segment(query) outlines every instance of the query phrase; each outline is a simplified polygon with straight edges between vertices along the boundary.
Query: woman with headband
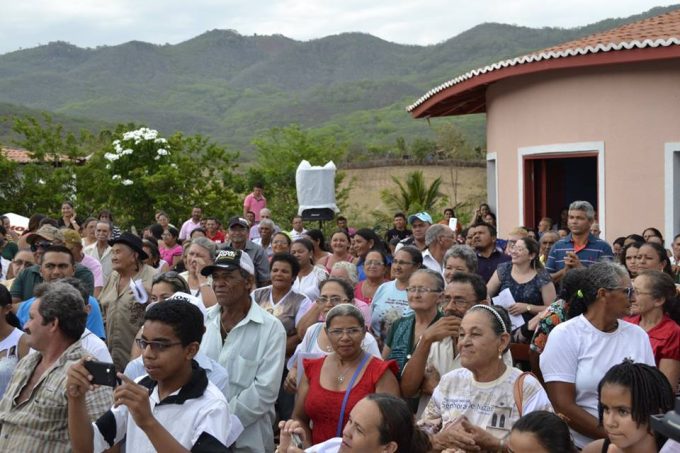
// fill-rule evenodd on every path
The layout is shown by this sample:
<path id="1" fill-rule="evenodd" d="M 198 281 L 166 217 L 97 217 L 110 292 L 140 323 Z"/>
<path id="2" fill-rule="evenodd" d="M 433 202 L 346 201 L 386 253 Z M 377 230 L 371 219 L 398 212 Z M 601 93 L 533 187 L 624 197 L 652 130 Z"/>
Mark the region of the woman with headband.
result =
<path id="1" fill-rule="evenodd" d="M 436 451 L 447 449 L 460 450 L 505 451 L 504 442 L 514 423 L 524 414 L 539 410 L 553 410 L 549 399 L 538 381 L 532 376 L 505 364 L 502 355 L 509 348 L 511 324 L 507 313 L 503 308 L 485 305 L 475 305 L 468 310 L 462 320 L 459 332 L 458 346 L 462 368 L 456 369 L 444 375 L 435 389 L 426 409 L 418 424 L 430 434 L 430 439 Z"/>

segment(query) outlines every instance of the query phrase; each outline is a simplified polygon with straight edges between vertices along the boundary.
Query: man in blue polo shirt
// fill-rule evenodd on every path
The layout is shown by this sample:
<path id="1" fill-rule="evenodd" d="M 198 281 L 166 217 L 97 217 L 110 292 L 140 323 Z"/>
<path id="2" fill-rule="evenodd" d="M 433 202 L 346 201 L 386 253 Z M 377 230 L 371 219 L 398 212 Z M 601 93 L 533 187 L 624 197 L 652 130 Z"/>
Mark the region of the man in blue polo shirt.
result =
<path id="1" fill-rule="evenodd" d="M 595 222 L 593 205 L 586 201 L 575 201 L 569 206 L 568 217 L 568 226 L 570 233 L 564 238 L 555 243 L 551 250 L 544 268 L 551 274 L 553 281 L 557 282 L 561 280 L 566 272 L 574 268 L 587 267 L 599 261 L 613 259 L 612 249 L 609 244 L 590 233 L 591 226 Z"/>

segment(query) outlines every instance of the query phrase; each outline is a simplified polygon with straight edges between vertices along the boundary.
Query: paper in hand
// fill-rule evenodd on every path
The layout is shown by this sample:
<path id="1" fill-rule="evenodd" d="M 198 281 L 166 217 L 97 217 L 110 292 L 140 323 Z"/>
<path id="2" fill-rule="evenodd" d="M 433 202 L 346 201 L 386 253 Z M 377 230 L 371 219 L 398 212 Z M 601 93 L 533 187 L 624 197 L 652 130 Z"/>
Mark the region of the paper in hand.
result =
<path id="1" fill-rule="evenodd" d="M 147 303 L 148 299 L 148 295 L 144 287 L 141 279 L 136 281 L 130 280 L 129 285 L 133 295 L 137 303 L 143 304 Z"/>
<path id="2" fill-rule="evenodd" d="M 492 304 L 500 306 L 509 311 L 509 307 L 516 303 L 508 287 L 500 292 L 497 296 L 492 298 Z M 525 324 L 524 318 L 520 315 L 515 315 L 509 314 L 512 326 L 513 331 L 519 328 Z"/>

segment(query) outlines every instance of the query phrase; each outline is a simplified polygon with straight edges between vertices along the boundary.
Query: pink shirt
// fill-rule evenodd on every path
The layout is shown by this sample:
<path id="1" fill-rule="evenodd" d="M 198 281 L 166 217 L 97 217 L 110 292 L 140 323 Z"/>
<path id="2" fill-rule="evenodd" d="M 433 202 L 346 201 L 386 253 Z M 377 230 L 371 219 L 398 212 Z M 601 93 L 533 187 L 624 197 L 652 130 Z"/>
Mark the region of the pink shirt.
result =
<path id="1" fill-rule="evenodd" d="M 95 258 L 91 256 L 84 254 L 80 264 L 86 267 L 92 272 L 94 279 L 94 287 L 103 287 L 104 284 L 103 279 L 103 272 L 101 263 Z"/>
<path id="2" fill-rule="evenodd" d="M 192 231 L 200 227 L 200 220 L 197 224 L 193 222 L 192 218 L 190 218 L 184 222 L 181 228 L 179 235 L 179 240 L 183 241 L 189 238 Z"/>
<path id="3" fill-rule="evenodd" d="M 255 215 L 255 221 L 258 222 L 260 221 L 260 210 L 266 207 L 266 199 L 263 195 L 260 199 L 255 198 L 254 194 L 251 193 L 245 197 L 243 205 L 246 211 L 252 211 Z"/>
<path id="4" fill-rule="evenodd" d="M 173 257 L 178 256 L 182 256 L 183 252 L 183 249 L 181 245 L 178 244 L 172 248 L 165 248 L 159 250 L 161 258 L 165 261 L 171 266 L 173 265 Z"/>

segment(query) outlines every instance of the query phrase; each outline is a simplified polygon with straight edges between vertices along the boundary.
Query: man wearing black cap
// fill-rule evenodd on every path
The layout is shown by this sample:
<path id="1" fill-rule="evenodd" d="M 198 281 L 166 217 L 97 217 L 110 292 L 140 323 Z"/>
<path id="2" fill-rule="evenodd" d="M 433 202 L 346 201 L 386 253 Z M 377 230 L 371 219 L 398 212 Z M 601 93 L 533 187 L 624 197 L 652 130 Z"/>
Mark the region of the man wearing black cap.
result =
<path id="1" fill-rule="evenodd" d="M 228 249 L 243 250 L 249 255 L 255 267 L 255 279 L 257 287 L 262 287 L 270 284 L 269 264 L 266 253 L 262 247 L 248 240 L 249 228 L 249 222 L 244 218 L 235 216 L 230 219 L 228 224 L 229 234 L 229 240 L 219 247 L 221 249 Z"/>
<path id="2" fill-rule="evenodd" d="M 242 250 L 227 249 L 218 252 L 214 264 L 204 267 L 201 272 L 205 276 L 212 275 L 212 286 L 218 303 L 209 308 L 206 315 L 206 331 L 201 342 L 200 349 L 205 355 L 217 361 L 227 369 L 230 379 L 229 401 L 231 412 L 238 417 L 245 430 L 231 447 L 235 453 L 274 451 L 273 435 L 274 407 L 278 395 L 285 357 L 286 337 L 285 329 L 279 320 L 251 300 L 250 294 L 254 287 L 255 268 L 249 255 Z"/>
<path id="3" fill-rule="evenodd" d="M 141 239 L 135 235 L 125 231 L 118 238 L 108 241 L 112 248 L 112 272 L 105 284 L 100 294 L 100 300 L 106 327 L 107 343 L 117 369 L 122 371 L 129 361 L 131 348 L 136 334 L 143 323 L 144 314 L 147 306 L 147 302 L 156 270 L 142 262 L 149 257 L 144 251 Z"/>

